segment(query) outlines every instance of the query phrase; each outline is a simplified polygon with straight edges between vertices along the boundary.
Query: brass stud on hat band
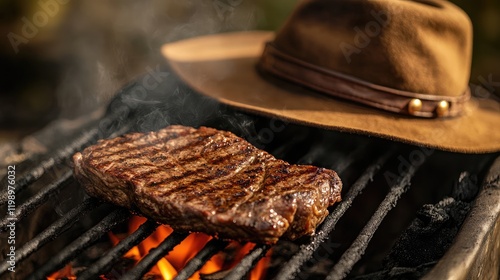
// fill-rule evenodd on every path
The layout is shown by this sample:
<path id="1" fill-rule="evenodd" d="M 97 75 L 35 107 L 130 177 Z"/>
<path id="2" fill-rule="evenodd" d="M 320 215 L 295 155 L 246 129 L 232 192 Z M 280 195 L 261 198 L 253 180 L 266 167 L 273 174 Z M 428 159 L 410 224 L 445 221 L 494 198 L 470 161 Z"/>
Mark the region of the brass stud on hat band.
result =
<path id="1" fill-rule="evenodd" d="M 408 104 L 408 111 L 410 114 L 414 114 L 418 112 L 422 109 L 422 103 L 420 99 L 415 99 L 417 98 L 410 100 L 410 102 Z"/>
<path id="2" fill-rule="evenodd" d="M 276 47 L 274 43 L 268 42 L 265 47 L 264 51 L 258 64 L 258 68 L 261 73 L 268 74 L 325 94 L 345 99 L 364 104 L 377 109 L 423 118 L 448 117 L 454 117 L 460 115 L 464 108 L 470 97 L 470 91 L 468 88 L 459 95 L 445 96 L 440 94 L 418 93 L 397 89 L 389 88 L 366 81 L 347 75 L 307 62 L 283 52 Z M 440 111 L 444 115 L 438 115 L 437 108 L 440 101 L 446 101 L 449 109 Z M 445 106 L 443 103 L 443 110 Z"/>
<path id="3" fill-rule="evenodd" d="M 449 103 L 447 101 L 443 100 L 439 102 L 436 108 L 436 112 L 439 117 L 441 117 L 447 114 L 449 109 Z"/>

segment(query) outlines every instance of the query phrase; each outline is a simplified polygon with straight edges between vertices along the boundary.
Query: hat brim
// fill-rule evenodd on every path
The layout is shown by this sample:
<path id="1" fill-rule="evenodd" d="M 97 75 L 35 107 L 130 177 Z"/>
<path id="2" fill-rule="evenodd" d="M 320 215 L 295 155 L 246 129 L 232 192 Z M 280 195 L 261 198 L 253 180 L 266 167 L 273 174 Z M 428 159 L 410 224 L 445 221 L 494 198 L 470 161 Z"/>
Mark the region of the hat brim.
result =
<path id="1" fill-rule="evenodd" d="M 303 124 L 325 128 L 371 135 L 452 152 L 477 153 L 495 152 L 500 150 L 500 104 L 492 100 L 471 99 L 462 117 L 450 118 L 426 119 L 402 116 L 324 95 L 317 92 L 276 79 L 271 82 L 257 72 L 256 65 L 264 46 L 265 42 L 273 39 L 274 32 L 249 31 L 247 32 L 227 33 L 204 36 L 167 44 L 162 47 L 162 52 L 176 74 L 186 83 L 201 94 L 210 96 L 223 103 L 249 111 L 276 117 Z"/>

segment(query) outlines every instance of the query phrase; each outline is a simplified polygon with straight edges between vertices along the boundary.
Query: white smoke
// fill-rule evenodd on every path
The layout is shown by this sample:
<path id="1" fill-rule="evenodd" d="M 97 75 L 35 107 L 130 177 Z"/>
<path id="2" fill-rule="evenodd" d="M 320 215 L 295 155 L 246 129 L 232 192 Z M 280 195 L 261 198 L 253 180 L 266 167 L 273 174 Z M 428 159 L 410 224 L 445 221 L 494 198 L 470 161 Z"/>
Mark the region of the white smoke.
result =
<path id="1" fill-rule="evenodd" d="M 103 1 L 73 1 L 68 4 L 68 8 L 59 39 L 63 64 L 63 74 L 58 90 L 59 105 L 61 109 L 61 117 L 74 117 L 85 114 L 97 108 L 105 106 L 118 90 L 135 78 L 147 73 L 146 69 L 163 62 L 160 52 L 161 45 L 167 42 L 200 35 L 235 30 L 253 29 L 256 25 L 256 9 L 252 1 L 230 1 L 234 7 L 226 3 L 226 9 L 221 10 L 219 5 L 225 1 L 196 1 L 192 0 L 178 1 L 147 0 L 143 1 L 121 0 L 107 0 Z"/>

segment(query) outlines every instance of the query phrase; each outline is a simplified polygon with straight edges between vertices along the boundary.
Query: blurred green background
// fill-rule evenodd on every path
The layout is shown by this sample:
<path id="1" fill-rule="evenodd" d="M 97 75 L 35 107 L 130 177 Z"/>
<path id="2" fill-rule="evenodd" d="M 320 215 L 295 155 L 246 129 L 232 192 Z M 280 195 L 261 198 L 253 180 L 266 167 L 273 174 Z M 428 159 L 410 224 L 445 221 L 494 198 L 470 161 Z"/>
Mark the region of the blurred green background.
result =
<path id="1" fill-rule="evenodd" d="M 142 73 L 149 67 L 153 68 L 161 62 L 159 48 L 166 42 L 204 34 L 237 30 L 260 29 L 276 30 L 281 25 L 298 1 L 232 0 L 171 1 L 157 0 L 96 0 L 86 1 L 52 0 L 28 1 L 0 0 L 0 139 L 20 137 L 36 130 L 56 118 L 74 118 L 104 106 L 120 87 Z M 471 83 L 482 84 L 496 95 L 500 90 L 500 0 L 455 0 L 454 2 L 468 13 L 474 24 L 474 47 Z M 26 26 L 29 21 L 33 26 Z M 23 34 L 30 36 L 16 37 Z"/>

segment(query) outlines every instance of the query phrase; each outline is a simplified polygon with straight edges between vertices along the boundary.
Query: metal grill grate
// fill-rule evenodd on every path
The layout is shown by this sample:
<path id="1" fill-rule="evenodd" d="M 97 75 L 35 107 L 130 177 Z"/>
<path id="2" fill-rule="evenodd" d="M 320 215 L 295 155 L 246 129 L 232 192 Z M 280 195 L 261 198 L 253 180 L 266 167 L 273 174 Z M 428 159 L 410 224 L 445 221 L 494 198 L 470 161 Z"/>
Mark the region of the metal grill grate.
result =
<path id="1" fill-rule="evenodd" d="M 333 133 L 307 128 L 300 128 L 299 133 L 293 131 L 295 137 L 291 138 L 284 132 L 279 131 L 268 141 L 263 140 L 263 133 L 248 131 L 248 126 L 234 125 L 248 121 L 248 116 L 209 102 L 205 111 L 216 112 L 188 118 L 184 115 L 189 113 L 176 111 L 159 126 L 168 123 L 180 123 L 190 125 L 198 125 L 200 120 L 209 125 L 214 124 L 223 129 L 230 129 L 243 136 L 251 136 L 257 146 L 261 143 L 276 156 L 293 162 L 312 163 L 335 169 L 343 177 L 358 177 L 346 186 L 342 201 L 332 209 L 329 215 L 317 230 L 317 234 L 305 241 L 301 241 L 299 250 L 287 261 L 279 265 L 274 279 L 294 279 L 299 276 L 306 263 L 313 261 L 315 252 L 329 239 L 338 223 L 357 197 L 372 184 L 375 177 L 392 168 L 390 163 L 398 156 L 414 149 L 404 145 L 389 144 L 384 141 L 355 137 L 345 141 L 338 141 L 344 137 Z M 65 171 L 28 199 L 22 204 L 18 206 L 15 214 L 18 221 L 22 220 L 56 194 L 66 185 L 73 181 L 72 174 L 66 163 L 70 156 L 76 151 L 95 142 L 98 138 L 114 136 L 130 130 L 141 130 L 140 125 L 149 121 L 143 116 L 151 116 L 153 112 L 158 112 L 157 104 L 179 104 L 177 99 L 155 101 L 155 95 L 153 91 L 151 105 L 137 105 L 133 109 L 110 111 L 104 118 L 85 129 L 65 145 L 48 154 L 40 161 L 18 177 L 17 192 L 21 193 L 29 190 L 31 185 L 55 167 Z M 29 279 L 42 279 L 66 265 L 105 234 L 130 217 L 129 211 L 103 204 L 92 198 L 87 198 L 17 250 L 17 261 L 21 267 L 26 259 L 32 254 L 42 249 L 66 230 L 79 223 L 81 219 L 100 207 L 110 207 L 114 209 L 109 215 L 101 216 L 101 220 L 34 271 Z M 397 180 L 391 183 L 385 196 L 355 239 L 335 263 L 326 279 L 341 279 L 346 277 L 363 255 L 372 238 L 386 216 L 396 205 L 403 194 L 408 191 L 418 169 L 429 161 L 424 157 L 399 175 Z M 149 236 L 159 225 L 149 219 L 134 232 L 119 243 L 86 269 L 78 274 L 78 279 L 95 279 L 112 268 L 113 264 L 119 261 L 123 254 Z M 140 279 L 146 273 L 165 255 L 186 238 L 187 234 L 174 232 L 157 247 L 151 251 L 121 279 Z M 228 242 L 213 238 L 179 273 L 176 279 L 187 279 L 192 275 L 209 259 L 227 246 Z M 237 265 L 224 275 L 224 279 L 243 279 L 261 258 L 272 248 L 268 245 L 257 245 Z M 135 88 L 133 83 L 119 94 L 110 108 L 115 108 Z M 8 266 L 4 261 L 0 266 L 0 275 L 6 275 Z M 0 222 L 0 228 L 4 230 L 9 222 L 5 216 Z M 0 198 L 0 203 L 3 208 L 8 200 L 3 192 Z M 191 93 L 186 93 L 182 100 L 193 98 Z M 103 132 L 102 123 L 107 123 L 108 130 Z M 166 89 L 160 88 L 155 90 L 163 95 Z M 484 163 L 489 160 L 491 156 L 480 160 Z M 199 105 L 207 100 L 194 102 Z M 362 172 L 358 171 L 359 166 L 363 166 Z M 170 105 L 161 110 L 171 109 Z M 279 133 L 285 133 L 282 138 Z"/>

